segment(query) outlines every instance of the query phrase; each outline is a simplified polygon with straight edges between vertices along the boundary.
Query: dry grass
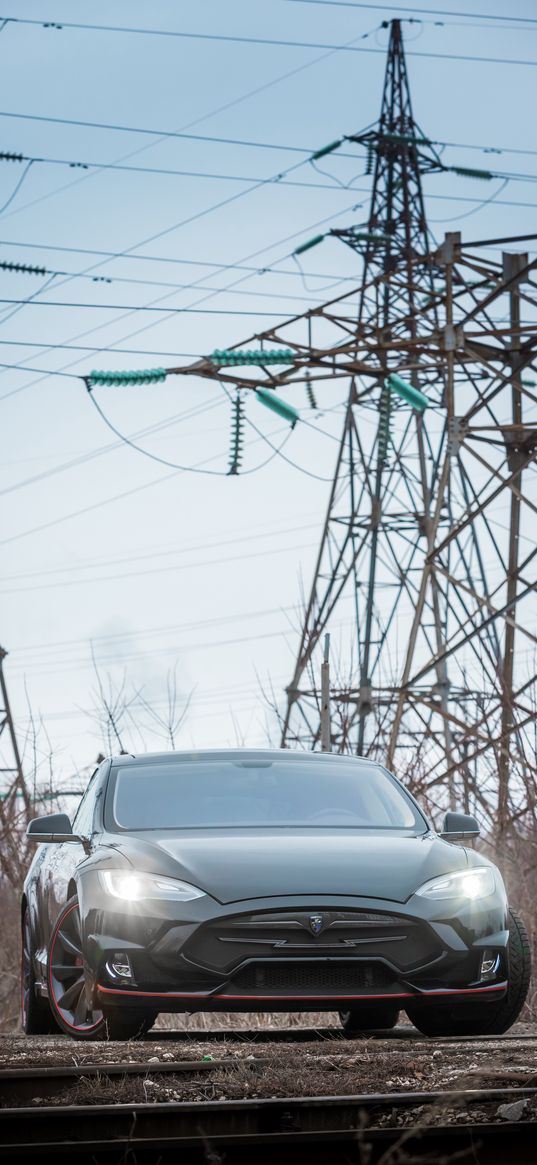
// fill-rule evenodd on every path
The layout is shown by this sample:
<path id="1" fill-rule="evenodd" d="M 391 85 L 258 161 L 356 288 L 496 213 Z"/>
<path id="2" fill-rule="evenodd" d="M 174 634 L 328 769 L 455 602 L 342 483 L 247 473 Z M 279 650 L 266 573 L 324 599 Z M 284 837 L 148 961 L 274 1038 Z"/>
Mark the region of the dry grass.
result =
<path id="1" fill-rule="evenodd" d="M 78 1045 L 62 1038 L 32 1039 L 31 1066 L 99 1062 L 104 1070 L 106 1061 L 145 1062 L 146 1073 L 133 1077 L 108 1078 L 104 1075 L 72 1083 L 59 1094 L 39 1099 L 39 1084 L 36 1080 L 35 1104 L 82 1104 L 228 1100 L 414 1091 L 447 1090 L 485 1087 L 497 1089 L 534 1081 L 537 1071 L 537 1046 L 534 1041 L 445 1044 L 421 1039 L 374 1041 L 366 1039 L 329 1041 L 321 1040 L 306 1044 L 234 1042 L 209 1037 L 203 1046 L 167 1040 L 159 1044 L 157 1031 L 155 1039 L 142 1044 Z M 227 1063 L 200 1073 L 160 1074 L 154 1064 L 184 1059 L 196 1060 L 209 1053 L 216 1059 L 225 1058 Z M 15 1035 L 0 1040 L 0 1053 L 6 1044 L 3 1066 L 21 1066 L 20 1050 L 31 1042 Z M 512 1034 L 523 1034 L 522 1024 Z"/>
<path id="2" fill-rule="evenodd" d="M 337 1012 L 300 1012 L 261 1013 L 257 1012 L 223 1013 L 200 1012 L 193 1014 L 160 1013 L 153 1030 L 158 1034 L 158 1030 L 193 1031 L 232 1030 L 239 1029 L 252 1031 L 256 1030 L 291 1029 L 301 1028 L 318 1030 L 333 1026 L 340 1027 L 340 1021 Z"/>

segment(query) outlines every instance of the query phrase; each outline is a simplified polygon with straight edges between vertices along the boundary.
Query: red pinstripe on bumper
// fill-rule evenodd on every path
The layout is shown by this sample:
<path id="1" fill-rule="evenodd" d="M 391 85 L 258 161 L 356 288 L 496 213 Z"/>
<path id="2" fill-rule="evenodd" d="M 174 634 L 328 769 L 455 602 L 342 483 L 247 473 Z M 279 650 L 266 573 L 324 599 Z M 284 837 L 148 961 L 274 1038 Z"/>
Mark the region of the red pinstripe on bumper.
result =
<path id="1" fill-rule="evenodd" d="M 506 990 L 507 981 L 490 986 L 464 989 L 437 989 L 416 992 L 349 995 L 320 994 L 316 995 L 250 995 L 242 994 L 238 995 L 223 993 L 219 994 L 174 992 L 146 992 L 130 989 L 121 989 L 98 986 L 98 994 L 153 999 L 189 999 L 213 1001 L 228 1000 L 238 1001 L 243 1000 L 301 1000 L 337 1000 L 341 1001 L 358 1000 L 370 1001 L 392 999 L 413 999 L 436 998 L 440 996 L 460 996 L 482 994 Z"/>

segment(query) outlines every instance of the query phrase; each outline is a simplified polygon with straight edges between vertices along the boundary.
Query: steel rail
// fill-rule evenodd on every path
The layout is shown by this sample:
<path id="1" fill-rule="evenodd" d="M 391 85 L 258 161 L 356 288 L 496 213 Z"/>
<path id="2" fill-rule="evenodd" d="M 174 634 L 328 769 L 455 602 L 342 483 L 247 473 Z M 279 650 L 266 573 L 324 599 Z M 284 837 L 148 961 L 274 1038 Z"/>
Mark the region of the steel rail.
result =
<path id="1" fill-rule="evenodd" d="M 458 1105 L 491 1104 L 536 1096 L 536 1088 L 510 1088 L 298 1098 L 215 1102 L 49 1107 L 0 1110 L 0 1161 L 27 1160 L 52 1161 L 76 1153 L 76 1161 L 100 1163 L 124 1160 L 121 1150 L 138 1163 L 180 1160 L 182 1165 L 218 1160 L 222 1149 L 227 1165 L 251 1162 L 254 1148 L 256 1162 L 291 1162 L 301 1145 L 310 1165 L 348 1161 L 351 1146 L 355 1155 L 367 1150 L 369 1163 L 377 1162 L 388 1148 L 403 1144 L 406 1156 L 413 1160 L 447 1160 L 457 1152 L 459 1162 L 473 1161 L 473 1165 L 506 1165 L 516 1159 L 518 1165 L 533 1165 L 535 1158 L 535 1122 L 451 1122 L 434 1126 L 428 1120 L 435 1105 L 445 1120 L 445 1109 Z M 374 1119 L 413 1108 L 420 1110 L 413 1125 L 374 1126 Z"/>
<path id="2" fill-rule="evenodd" d="M 217 1041 L 253 1043 L 307 1043 L 319 1041 L 344 1042 L 355 1041 L 357 1037 L 348 1037 L 343 1030 L 335 1027 L 328 1027 L 315 1029 L 307 1028 L 240 1029 L 236 1028 L 205 1030 L 199 1029 L 153 1030 L 143 1038 L 142 1043 L 152 1042 L 157 1043 L 172 1041 L 183 1042 L 205 1042 Z M 440 1045 L 453 1044 L 530 1041 L 537 1042 L 537 1030 L 534 1034 L 530 1033 L 495 1035 L 480 1035 L 460 1037 L 426 1037 L 409 1025 L 389 1030 L 379 1029 L 369 1031 L 362 1036 L 360 1042 L 370 1041 L 384 1043 L 392 1041 L 409 1041 L 430 1046 L 434 1043 Z"/>
<path id="3" fill-rule="evenodd" d="M 189 1077 L 221 1070 L 245 1068 L 256 1073 L 276 1062 L 267 1057 L 245 1058 L 237 1056 L 224 1059 L 159 1061 L 118 1062 L 36 1067 L 19 1069 L 11 1067 L 0 1069 L 0 1106 L 8 1107 L 14 1101 L 19 1107 L 23 1101 L 30 1101 L 38 1094 L 40 1099 L 60 1096 L 67 1089 L 85 1081 L 110 1082 L 115 1079 L 121 1081 L 127 1078 L 143 1080 L 160 1076 L 173 1077 L 178 1076 Z M 465 1080 L 474 1079 L 477 1087 L 483 1088 L 485 1081 L 502 1081 L 505 1090 L 508 1081 L 521 1086 L 531 1086 L 537 1083 L 537 1063 L 535 1068 L 519 1069 L 497 1067 L 473 1069 L 465 1073 Z M 390 1047 L 383 1053 L 415 1056 L 415 1051 L 410 1047 L 404 1050 Z M 334 1067 L 334 1056 L 341 1054 L 348 1056 L 348 1050 L 340 1053 L 329 1051 L 326 1055 Z M 323 1053 L 315 1059 L 315 1068 L 322 1068 Z M 430 1050 L 431 1057 L 434 1053 L 433 1046 Z"/>
<path id="4" fill-rule="evenodd" d="M 499 1044 L 537 1041 L 537 1033 L 513 1033 L 498 1035 L 480 1035 L 432 1037 L 424 1036 L 413 1027 L 405 1025 L 394 1029 L 374 1029 L 359 1036 L 348 1037 L 343 1030 L 335 1027 L 313 1029 L 309 1028 L 211 1029 L 153 1029 L 142 1038 L 136 1041 L 137 1047 L 150 1043 L 155 1045 L 169 1042 L 196 1043 L 222 1042 L 227 1043 L 272 1043 L 355 1042 L 359 1040 L 361 1044 L 371 1042 L 384 1044 L 403 1041 L 430 1047 L 452 1044 L 459 1046 L 470 1043 Z M 63 1035 L 37 1037 L 40 1049 L 70 1047 Z M 0 1034 L 0 1056 L 2 1052 L 1 1038 L 13 1039 L 13 1035 Z M 26 1048 L 34 1037 L 22 1037 Z"/>
<path id="5" fill-rule="evenodd" d="M 248 1059 L 237 1057 L 204 1060 L 150 1061 L 102 1063 L 24 1068 L 0 1068 L 0 1103 L 5 1104 L 10 1100 L 32 1099 L 36 1094 L 49 1097 L 59 1095 L 67 1088 L 85 1080 L 110 1080 L 114 1078 L 123 1079 L 127 1077 L 144 1078 L 162 1075 L 193 1075 L 224 1069 L 235 1069 L 241 1066 L 254 1071 L 268 1062 L 265 1058 Z"/>

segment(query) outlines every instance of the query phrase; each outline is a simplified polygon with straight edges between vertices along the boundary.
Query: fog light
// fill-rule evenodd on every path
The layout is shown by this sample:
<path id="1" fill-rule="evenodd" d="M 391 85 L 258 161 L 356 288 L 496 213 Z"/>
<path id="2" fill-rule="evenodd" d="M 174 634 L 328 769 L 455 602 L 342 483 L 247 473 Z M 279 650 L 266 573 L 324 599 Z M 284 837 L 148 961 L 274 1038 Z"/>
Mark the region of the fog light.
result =
<path id="1" fill-rule="evenodd" d="M 485 950 L 483 953 L 481 963 L 481 972 L 480 976 L 481 980 L 490 980 L 496 978 L 500 963 L 500 954 L 491 950 Z"/>
<path id="2" fill-rule="evenodd" d="M 123 952 L 114 952 L 113 956 L 106 964 L 106 969 L 111 978 L 129 981 L 133 981 L 134 977 L 132 967 L 128 955 Z"/>

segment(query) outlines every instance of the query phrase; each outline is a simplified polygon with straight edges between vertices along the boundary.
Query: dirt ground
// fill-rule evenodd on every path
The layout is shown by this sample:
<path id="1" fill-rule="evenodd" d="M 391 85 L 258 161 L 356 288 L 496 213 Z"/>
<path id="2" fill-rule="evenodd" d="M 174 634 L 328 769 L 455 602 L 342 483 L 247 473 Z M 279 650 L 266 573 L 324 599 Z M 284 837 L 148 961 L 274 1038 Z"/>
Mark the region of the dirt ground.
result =
<path id="1" fill-rule="evenodd" d="M 148 1072 L 140 1077 L 95 1078 L 73 1083 L 56 1096 L 41 1098 L 37 1080 L 32 1105 L 200 1101 L 358 1094 L 363 1093 L 517 1087 L 523 1085 L 537 1088 L 537 1025 L 519 1023 L 512 1028 L 507 1039 L 448 1042 L 423 1038 L 408 1027 L 400 1029 L 401 1038 L 340 1038 L 340 1025 L 330 1025 L 331 1016 L 323 1016 L 318 1038 L 301 1043 L 272 1041 L 266 1021 L 259 1025 L 260 1039 L 249 1039 L 243 1017 L 240 1030 L 233 1024 L 225 1035 L 212 1036 L 206 1028 L 203 1042 L 188 1039 L 188 1030 L 177 1040 L 163 1027 L 141 1042 L 82 1043 L 63 1036 L 26 1037 L 21 1034 L 0 1035 L 0 1069 L 111 1063 L 146 1063 Z M 537 1095 L 523 1102 L 521 1111 L 502 1114 L 501 1105 L 517 1098 L 502 1098 L 466 1109 L 457 1104 L 420 1107 L 381 1114 L 377 1123 L 412 1125 L 417 1121 L 537 1119 Z M 151 1065 L 184 1060 L 199 1061 L 209 1056 L 229 1063 L 203 1073 L 159 1074 Z M 213 1026 L 221 1030 L 223 1017 L 214 1017 Z M 336 1038 L 329 1038 L 329 1027 Z"/>

